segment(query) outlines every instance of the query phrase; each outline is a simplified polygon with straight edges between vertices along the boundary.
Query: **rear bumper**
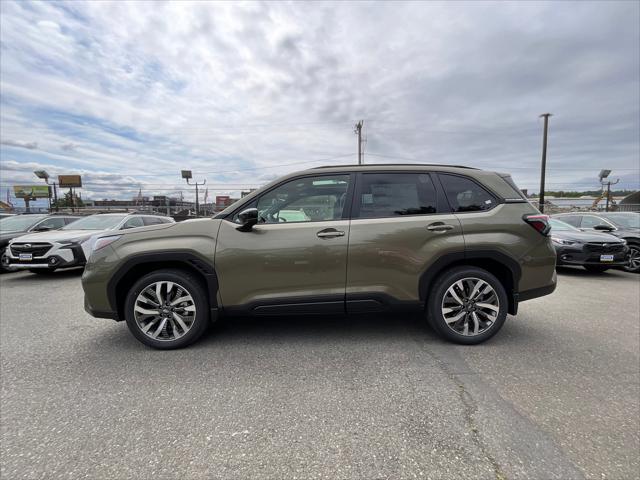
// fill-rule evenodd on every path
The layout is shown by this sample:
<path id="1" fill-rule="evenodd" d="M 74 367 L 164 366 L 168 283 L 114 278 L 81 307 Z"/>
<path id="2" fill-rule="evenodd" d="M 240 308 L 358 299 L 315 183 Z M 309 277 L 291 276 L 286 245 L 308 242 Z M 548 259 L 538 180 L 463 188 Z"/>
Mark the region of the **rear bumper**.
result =
<path id="1" fill-rule="evenodd" d="M 93 308 L 90 304 L 86 295 L 85 294 L 84 301 L 84 308 L 87 313 L 94 317 L 99 318 L 103 318 L 110 319 L 118 321 L 119 319 L 117 312 L 111 311 L 98 310 Z"/>
<path id="2" fill-rule="evenodd" d="M 548 295 L 554 292 L 556 288 L 557 284 L 557 275 L 555 270 L 552 275 L 551 283 L 543 286 L 519 292 L 520 293 L 515 294 L 515 301 L 516 305 L 521 302 Z"/>

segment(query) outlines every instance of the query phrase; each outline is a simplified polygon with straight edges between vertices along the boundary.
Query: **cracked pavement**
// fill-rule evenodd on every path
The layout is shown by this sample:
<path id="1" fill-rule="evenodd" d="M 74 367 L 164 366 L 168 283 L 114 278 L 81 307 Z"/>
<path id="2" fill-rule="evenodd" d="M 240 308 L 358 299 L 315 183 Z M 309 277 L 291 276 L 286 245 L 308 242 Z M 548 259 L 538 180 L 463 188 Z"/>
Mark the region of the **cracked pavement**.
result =
<path id="1" fill-rule="evenodd" d="M 617 271 L 598 276 L 580 270 L 561 270 L 556 294 L 521 304 L 519 317 L 510 317 L 501 332 L 486 344 L 468 348 L 444 343 L 417 318 L 405 316 L 229 319 L 219 322 L 203 340 L 188 349 L 168 352 L 154 351 L 138 343 L 121 323 L 90 318 L 83 310 L 79 273 L 61 272 L 49 277 L 17 272 L 0 276 L 0 477 L 5 478 L 279 478 L 598 479 L 634 479 L 640 469 L 640 405 L 640 277 Z"/>

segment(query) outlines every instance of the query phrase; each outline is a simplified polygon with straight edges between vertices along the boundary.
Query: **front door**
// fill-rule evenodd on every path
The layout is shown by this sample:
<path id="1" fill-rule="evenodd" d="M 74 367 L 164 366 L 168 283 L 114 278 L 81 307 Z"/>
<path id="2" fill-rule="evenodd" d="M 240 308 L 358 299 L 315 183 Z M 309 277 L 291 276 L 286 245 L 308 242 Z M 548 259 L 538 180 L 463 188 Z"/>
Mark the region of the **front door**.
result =
<path id="1" fill-rule="evenodd" d="M 223 308 L 228 311 L 265 314 L 296 313 L 328 313 L 344 311 L 347 252 L 349 233 L 348 211 L 351 180 L 351 174 L 319 174 L 299 177 L 272 188 L 246 207 L 256 207 L 259 212 L 259 223 L 247 232 L 237 230 L 238 224 L 235 217 L 222 221 L 217 241 L 215 263 L 219 281 L 219 290 Z"/>

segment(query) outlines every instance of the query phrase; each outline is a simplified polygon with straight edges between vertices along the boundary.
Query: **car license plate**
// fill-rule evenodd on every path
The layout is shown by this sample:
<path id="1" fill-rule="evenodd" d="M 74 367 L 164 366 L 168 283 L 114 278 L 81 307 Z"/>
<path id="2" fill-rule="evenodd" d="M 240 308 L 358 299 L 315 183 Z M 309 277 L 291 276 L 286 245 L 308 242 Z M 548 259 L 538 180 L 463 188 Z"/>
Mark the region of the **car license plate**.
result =
<path id="1" fill-rule="evenodd" d="M 600 257 L 600 261 L 603 262 L 609 262 L 614 261 L 614 255 L 601 255 Z"/>
<path id="2" fill-rule="evenodd" d="M 20 253 L 19 256 L 19 260 L 24 261 L 31 261 L 32 259 L 32 254 L 30 253 Z"/>

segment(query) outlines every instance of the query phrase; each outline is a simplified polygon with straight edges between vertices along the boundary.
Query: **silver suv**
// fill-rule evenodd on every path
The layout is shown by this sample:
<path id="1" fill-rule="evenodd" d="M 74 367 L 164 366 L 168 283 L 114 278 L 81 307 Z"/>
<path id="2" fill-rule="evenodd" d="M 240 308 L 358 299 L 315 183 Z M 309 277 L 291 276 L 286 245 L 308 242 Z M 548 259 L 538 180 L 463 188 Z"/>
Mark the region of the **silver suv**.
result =
<path id="1" fill-rule="evenodd" d="M 27 269 L 34 273 L 50 272 L 57 269 L 81 266 L 85 265 L 96 239 L 101 234 L 119 230 L 132 229 L 152 225 L 175 223 L 173 219 L 167 216 L 139 214 L 116 213 L 112 214 L 98 214 L 85 217 L 56 231 L 25 235 L 11 240 L 3 260 L 6 267 L 14 269 Z"/>

